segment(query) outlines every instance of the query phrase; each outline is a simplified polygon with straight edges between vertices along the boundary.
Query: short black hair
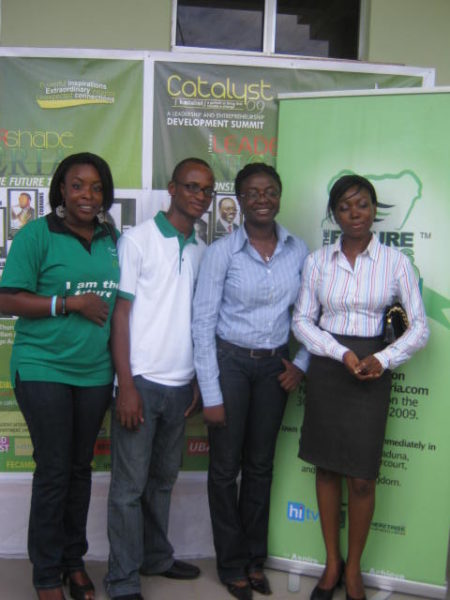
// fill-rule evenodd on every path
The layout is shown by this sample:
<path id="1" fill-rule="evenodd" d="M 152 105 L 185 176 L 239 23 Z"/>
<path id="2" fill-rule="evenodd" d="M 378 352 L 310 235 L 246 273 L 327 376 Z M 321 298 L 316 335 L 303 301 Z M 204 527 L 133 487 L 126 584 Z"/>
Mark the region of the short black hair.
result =
<path id="1" fill-rule="evenodd" d="M 372 202 L 376 207 L 377 203 L 377 197 L 375 189 L 372 183 L 364 177 L 356 174 L 349 174 L 341 177 L 334 183 L 329 193 L 329 199 L 327 207 L 327 215 L 329 219 L 333 219 L 336 208 L 339 200 L 347 191 L 349 189 L 356 186 L 358 192 L 361 188 L 367 190 L 370 196 Z"/>
<path id="2" fill-rule="evenodd" d="M 201 165 L 209 169 L 214 176 L 212 169 L 208 163 L 204 160 L 196 157 L 189 157 L 180 161 L 175 167 L 172 174 L 170 182 L 176 182 L 180 172 L 183 167 L 188 163 L 192 163 L 196 164 Z"/>
<path id="3" fill-rule="evenodd" d="M 67 173 L 70 168 L 75 165 L 91 165 L 97 170 L 101 180 L 103 197 L 103 207 L 106 212 L 111 208 L 114 200 L 114 186 L 111 172 L 108 163 L 98 155 L 86 152 L 74 154 L 68 156 L 60 162 L 52 178 L 49 193 L 49 201 L 52 211 L 55 211 L 56 207 L 63 204 L 63 198 L 61 192 L 61 185 L 64 181 Z"/>
<path id="4" fill-rule="evenodd" d="M 250 163 L 244 166 L 237 174 L 235 180 L 235 192 L 236 196 L 240 195 L 242 186 L 245 180 L 251 176 L 256 174 L 263 173 L 269 176 L 274 179 L 279 187 L 280 193 L 282 192 L 282 185 L 280 177 L 276 170 L 271 166 L 265 163 L 261 162 L 257 162 L 253 163 Z"/>

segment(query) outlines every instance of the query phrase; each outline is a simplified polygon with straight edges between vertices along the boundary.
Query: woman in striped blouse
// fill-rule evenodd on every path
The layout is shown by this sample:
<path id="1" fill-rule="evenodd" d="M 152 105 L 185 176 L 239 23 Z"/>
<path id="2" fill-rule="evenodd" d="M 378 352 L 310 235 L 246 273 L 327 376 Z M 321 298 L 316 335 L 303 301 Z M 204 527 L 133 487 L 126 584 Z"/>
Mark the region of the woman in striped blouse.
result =
<path id="1" fill-rule="evenodd" d="M 407 257 L 396 249 L 382 245 L 371 231 L 377 208 L 376 191 L 368 180 L 357 175 L 346 175 L 335 182 L 329 195 L 328 214 L 341 227 L 342 235 L 338 241 L 311 254 L 305 262 L 300 293 L 293 315 L 293 332 L 312 354 L 308 375 L 305 414 L 301 435 L 299 457 L 316 466 L 316 492 L 327 556 L 325 569 L 311 596 L 311 600 L 330 600 L 345 571 L 347 600 L 365 599 L 360 567 L 360 561 L 369 530 L 374 508 L 375 485 L 380 463 L 391 388 L 391 370 L 407 360 L 426 343 L 429 335 L 423 304 L 412 266 Z M 409 326 L 402 336 L 389 345 L 384 344 L 382 333 L 384 308 L 396 300 L 401 302 L 408 316 Z M 347 562 L 343 561 L 339 546 L 339 526 L 342 477 L 346 477 L 348 490 L 349 533 Z"/>

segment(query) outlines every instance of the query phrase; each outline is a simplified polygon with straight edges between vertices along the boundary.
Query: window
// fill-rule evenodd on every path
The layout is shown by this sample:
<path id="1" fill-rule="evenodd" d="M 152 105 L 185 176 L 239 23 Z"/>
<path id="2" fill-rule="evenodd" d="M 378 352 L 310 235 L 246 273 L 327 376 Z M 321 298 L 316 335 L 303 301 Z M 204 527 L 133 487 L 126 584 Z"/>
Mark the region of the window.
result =
<path id="1" fill-rule="evenodd" d="M 361 0 L 179 0 L 176 4 L 176 22 L 174 41 L 176 47 L 204 48 L 256 52 L 350 59 L 358 59 L 358 39 Z"/>

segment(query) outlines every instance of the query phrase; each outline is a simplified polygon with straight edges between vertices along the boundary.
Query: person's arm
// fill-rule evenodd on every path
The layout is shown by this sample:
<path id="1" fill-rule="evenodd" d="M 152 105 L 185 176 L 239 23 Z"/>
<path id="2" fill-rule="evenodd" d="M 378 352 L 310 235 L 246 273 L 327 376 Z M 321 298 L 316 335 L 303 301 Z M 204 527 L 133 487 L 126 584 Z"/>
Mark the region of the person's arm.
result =
<path id="1" fill-rule="evenodd" d="M 0 293 L 0 312 L 26 318 L 39 318 L 50 317 L 53 297 L 47 296 L 42 296 L 25 291 L 19 291 L 15 293 L 11 293 L 6 291 Z M 100 326 L 104 325 L 108 317 L 109 311 L 109 305 L 97 295 L 92 293 L 65 297 L 65 313 L 77 312 L 85 318 L 92 321 Z M 63 298 L 59 295 L 56 300 L 55 311 L 57 316 L 62 315 Z"/>
<path id="2" fill-rule="evenodd" d="M 399 255 L 399 263 L 394 276 L 396 282 L 398 299 L 403 306 L 408 316 L 409 326 L 402 336 L 389 345 L 383 350 L 373 355 L 381 364 L 383 368 L 393 369 L 410 359 L 413 354 L 426 345 L 429 335 L 429 331 L 425 311 L 418 284 L 416 280 L 413 268 L 408 258 L 403 255 Z"/>
<path id="3" fill-rule="evenodd" d="M 132 302 L 124 298 L 118 297 L 115 306 L 112 317 L 111 340 L 112 357 L 118 380 L 118 387 L 116 395 L 116 417 L 122 426 L 132 430 L 137 429 L 143 421 L 142 400 L 134 384 L 130 363 L 130 328 L 129 321 Z"/>
<path id="4" fill-rule="evenodd" d="M 296 338 L 303 343 L 307 350 L 312 354 L 329 357 L 342 362 L 345 353 L 349 349 L 337 342 L 331 334 L 319 328 L 318 323 L 321 307 L 318 295 L 318 288 L 320 280 L 320 267 L 318 263 L 317 254 L 315 253 L 308 256 L 305 261 L 302 276 L 299 295 L 294 307 L 292 322 L 292 330 Z"/>
<path id="5" fill-rule="evenodd" d="M 226 245 L 220 242 L 216 242 L 206 250 L 200 269 L 193 307 L 193 320 L 194 360 L 197 376 L 203 400 L 203 414 L 207 424 L 222 425 L 225 421 L 225 414 L 223 406 L 223 400 L 219 382 L 219 369 L 217 359 L 216 338 L 215 340 L 217 322 L 223 295 L 223 290 L 230 259 Z"/>

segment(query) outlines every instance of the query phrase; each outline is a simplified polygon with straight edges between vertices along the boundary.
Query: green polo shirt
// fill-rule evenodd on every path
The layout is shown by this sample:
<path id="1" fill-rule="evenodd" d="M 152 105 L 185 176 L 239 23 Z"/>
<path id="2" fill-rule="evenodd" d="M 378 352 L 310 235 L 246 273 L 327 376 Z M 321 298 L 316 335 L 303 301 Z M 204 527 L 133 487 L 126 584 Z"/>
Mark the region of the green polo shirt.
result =
<path id="1" fill-rule="evenodd" d="M 51 214 L 28 224 L 17 233 L 10 249 L 0 286 L 0 291 L 25 291 L 44 296 L 66 296 L 90 293 L 96 293 L 109 304 L 110 310 L 108 319 L 103 328 L 75 312 L 65 316 L 34 318 L 18 317 L 15 328 L 16 333 L 11 358 L 11 379 L 14 386 L 16 371 L 24 381 L 49 381 L 81 386 L 105 385 L 112 381 L 113 371 L 109 345 L 111 315 L 115 302 L 119 279 L 119 267 L 116 246 L 106 225 L 97 224 L 91 244 L 69 230 L 61 219 Z"/>

